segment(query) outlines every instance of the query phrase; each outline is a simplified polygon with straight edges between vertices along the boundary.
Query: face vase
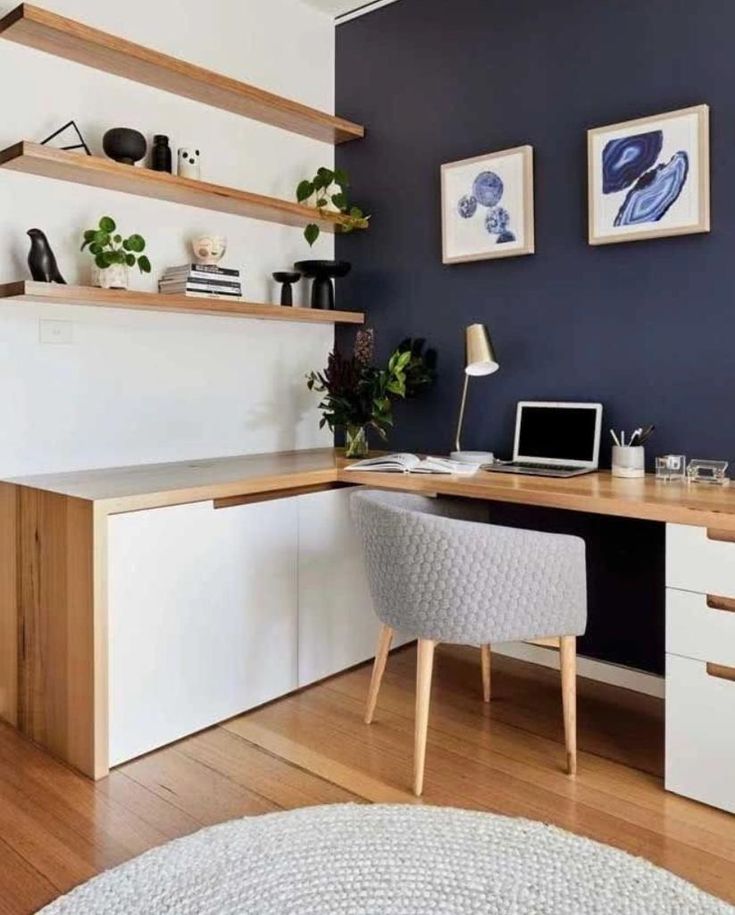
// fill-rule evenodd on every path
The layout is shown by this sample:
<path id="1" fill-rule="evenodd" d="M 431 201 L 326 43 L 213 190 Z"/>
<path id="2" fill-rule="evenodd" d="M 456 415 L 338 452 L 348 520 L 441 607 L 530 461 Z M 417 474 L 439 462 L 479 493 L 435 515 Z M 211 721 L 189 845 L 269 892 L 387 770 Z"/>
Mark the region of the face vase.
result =
<path id="1" fill-rule="evenodd" d="M 178 161 L 177 172 L 179 176 L 196 180 L 200 180 L 200 149 L 192 147 L 182 147 L 178 149 Z"/>
<path id="2" fill-rule="evenodd" d="M 227 241 L 226 237 L 218 235 L 201 235 L 191 239 L 191 245 L 196 263 L 207 265 L 215 265 L 221 260 L 226 251 L 227 245 Z"/>

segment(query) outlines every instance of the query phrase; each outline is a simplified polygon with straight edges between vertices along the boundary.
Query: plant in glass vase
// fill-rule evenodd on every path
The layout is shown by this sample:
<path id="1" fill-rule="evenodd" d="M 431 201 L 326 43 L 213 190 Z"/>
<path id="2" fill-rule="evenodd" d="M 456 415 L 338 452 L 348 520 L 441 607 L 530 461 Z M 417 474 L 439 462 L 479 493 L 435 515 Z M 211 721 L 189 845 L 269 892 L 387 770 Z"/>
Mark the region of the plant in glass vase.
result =
<path id="1" fill-rule="evenodd" d="M 348 458 L 366 457 L 368 450 L 367 430 L 372 427 L 384 441 L 387 437 L 387 431 L 393 424 L 393 400 L 414 397 L 432 384 L 435 376 L 436 353 L 432 350 L 423 351 L 424 340 L 406 339 L 392 352 L 385 367 L 374 365 L 374 335 L 372 329 L 364 329 L 357 332 L 352 354 L 346 357 L 336 349 L 329 355 L 327 367 L 321 372 L 312 372 L 307 375 L 307 387 L 325 395 L 318 406 L 322 413 L 320 428 L 328 425 L 331 431 L 342 429 L 345 434 L 345 453 Z"/>

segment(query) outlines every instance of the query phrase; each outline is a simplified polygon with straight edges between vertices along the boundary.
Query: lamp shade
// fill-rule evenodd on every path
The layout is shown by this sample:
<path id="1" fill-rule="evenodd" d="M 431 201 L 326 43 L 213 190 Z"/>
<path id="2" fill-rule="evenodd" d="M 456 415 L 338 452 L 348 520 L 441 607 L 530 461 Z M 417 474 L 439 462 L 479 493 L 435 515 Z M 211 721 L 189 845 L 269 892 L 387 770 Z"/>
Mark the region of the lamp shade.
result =
<path id="1" fill-rule="evenodd" d="M 478 324 L 468 325 L 465 332 L 466 341 L 465 374 L 472 376 L 479 376 L 488 375 L 497 371 L 499 367 L 487 329 L 484 324 Z"/>

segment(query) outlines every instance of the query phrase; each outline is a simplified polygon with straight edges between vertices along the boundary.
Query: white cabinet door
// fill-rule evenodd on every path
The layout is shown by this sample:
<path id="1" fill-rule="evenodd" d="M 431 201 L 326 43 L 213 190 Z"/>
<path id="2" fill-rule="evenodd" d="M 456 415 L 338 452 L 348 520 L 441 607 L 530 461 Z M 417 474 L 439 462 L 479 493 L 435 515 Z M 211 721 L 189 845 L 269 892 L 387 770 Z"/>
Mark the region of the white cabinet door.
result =
<path id="1" fill-rule="evenodd" d="M 114 765 L 286 693 L 297 687 L 297 500 L 289 499 L 214 510 L 211 501 L 111 516 L 108 540 L 110 763 Z"/>
<path id="2" fill-rule="evenodd" d="M 374 614 L 365 573 L 361 547 L 349 513 L 349 490 L 336 490 L 297 497 L 299 526 L 299 686 L 303 686 L 374 657 L 379 623 Z M 407 641 L 407 635 L 395 639 L 394 646 Z"/>

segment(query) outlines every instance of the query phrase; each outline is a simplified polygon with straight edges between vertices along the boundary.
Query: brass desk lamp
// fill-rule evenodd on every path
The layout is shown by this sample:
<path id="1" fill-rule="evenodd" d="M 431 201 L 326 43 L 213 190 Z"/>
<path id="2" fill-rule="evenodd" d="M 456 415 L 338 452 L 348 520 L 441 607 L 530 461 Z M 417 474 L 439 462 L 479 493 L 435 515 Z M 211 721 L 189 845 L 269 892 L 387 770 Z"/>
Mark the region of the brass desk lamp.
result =
<path id="1" fill-rule="evenodd" d="M 487 329 L 484 324 L 473 324 L 466 327 L 465 334 L 466 351 L 463 389 L 455 439 L 455 449 L 450 456 L 454 460 L 470 463 L 492 463 L 494 454 L 488 452 L 472 451 L 462 451 L 460 442 L 468 390 L 469 378 L 488 375 L 497 371 L 499 367 Z"/>

